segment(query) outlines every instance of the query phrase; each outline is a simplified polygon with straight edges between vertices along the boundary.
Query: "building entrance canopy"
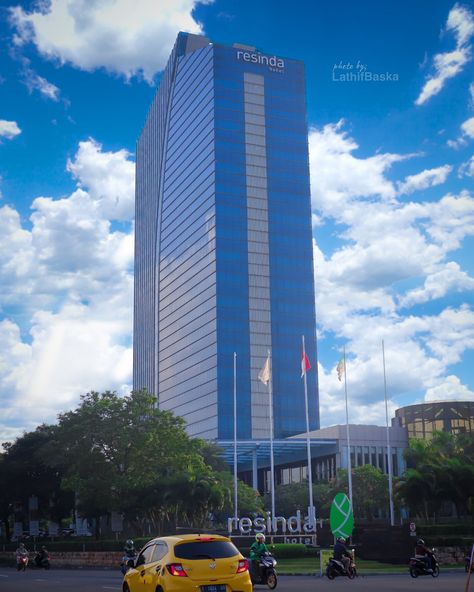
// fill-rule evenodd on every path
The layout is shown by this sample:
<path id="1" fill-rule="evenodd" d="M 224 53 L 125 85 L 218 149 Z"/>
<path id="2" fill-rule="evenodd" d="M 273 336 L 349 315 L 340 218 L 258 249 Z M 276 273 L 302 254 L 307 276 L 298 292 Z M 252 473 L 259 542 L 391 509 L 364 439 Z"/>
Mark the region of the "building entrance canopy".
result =
<path id="1" fill-rule="evenodd" d="M 262 468 L 270 466 L 270 440 L 265 440 L 237 440 L 237 463 L 239 471 L 250 470 L 256 466 Z M 307 458 L 307 441 L 303 438 L 293 438 L 289 439 L 277 439 L 273 440 L 273 448 L 275 465 L 278 465 L 301 461 Z M 316 458 L 337 453 L 337 440 L 333 439 L 314 439 L 310 439 L 311 457 Z M 234 464 L 234 440 L 217 440 L 216 443 L 222 450 L 222 456 L 230 466 Z"/>

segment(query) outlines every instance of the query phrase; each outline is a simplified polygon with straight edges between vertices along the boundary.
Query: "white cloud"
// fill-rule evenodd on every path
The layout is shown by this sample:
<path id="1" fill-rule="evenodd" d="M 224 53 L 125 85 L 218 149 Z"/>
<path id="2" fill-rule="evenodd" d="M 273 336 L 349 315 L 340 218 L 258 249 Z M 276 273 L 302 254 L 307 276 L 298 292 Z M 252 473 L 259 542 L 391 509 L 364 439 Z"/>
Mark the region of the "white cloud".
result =
<path id="1" fill-rule="evenodd" d="M 454 35 L 456 42 L 456 49 L 450 52 L 436 54 L 433 59 L 434 74 L 428 78 L 419 95 L 415 102 L 416 105 L 421 105 L 440 92 L 444 86 L 447 80 L 454 77 L 463 70 L 464 66 L 468 63 L 471 57 L 471 47 L 469 42 L 474 33 L 474 17 L 472 12 L 468 8 L 464 7 L 457 3 L 451 10 L 448 16 L 446 27 L 446 31 L 450 32 Z"/>
<path id="2" fill-rule="evenodd" d="M 460 178 L 465 175 L 470 177 L 474 177 L 474 154 L 469 160 L 461 164 L 458 170 L 458 177 L 461 177 Z"/>
<path id="3" fill-rule="evenodd" d="M 474 290 L 474 278 L 471 278 L 466 272 L 462 271 L 459 265 L 454 262 L 448 262 L 445 267 L 427 276 L 426 277 L 423 287 L 408 291 L 400 300 L 400 305 L 408 307 L 421 303 L 444 297 L 448 293 L 462 292 Z"/>
<path id="4" fill-rule="evenodd" d="M 68 169 L 78 181 L 78 187 L 86 186 L 102 217 L 117 220 L 131 220 L 134 215 L 134 186 L 135 172 L 134 163 L 130 160 L 130 155 L 125 149 L 114 153 L 102 151 L 102 146 L 93 140 L 79 142 L 79 148 L 74 161 L 69 160 L 67 165 Z"/>
<path id="5" fill-rule="evenodd" d="M 18 46 L 32 41 L 43 56 L 88 71 L 103 67 L 109 71 L 123 75 L 128 79 L 140 73 L 151 82 L 155 74 L 164 68 L 178 31 L 201 33 L 201 25 L 194 20 L 192 12 L 197 0 L 109 0 L 105 2 L 90 2 L 86 0 L 53 0 L 28 13 L 20 6 L 10 9 L 10 19 L 16 30 L 15 42 Z"/>
<path id="6" fill-rule="evenodd" d="M 425 170 L 420 173 L 406 177 L 404 181 L 398 184 L 398 190 L 399 194 L 408 194 L 435 186 L 439 185 L 445 182 L 453 167 L 449 165 L 446 165 L 435 168 Z"/>
<path id="7" fill-rule="evenodd" d="M 15 121 L 0 120 L 0 138 L 3 137 L 9 139 L 13 138 L 21 133 L 21 130 L 18 125 Z"/>
<path id="8" fill-rule="evenodd" d="M 474 400 L 474 392 L 464 385 L 461 382 L 457 376 L 449 375 L 442 383 L 432 388 L 427 390 L 425 397 L 425 401 L 430 402 L 434 401 L 469 400 Z"/>
<path id="9" fill-rule="evenodd" d="M 469 118 L 469 119 L 462 123 L 461 128 L 462 131 L 464 135 L 470 137 L 468 138 L 474 139 L 474 117 Z"/>
<path id="10" fill-rule="evenodd" d="M 460 127 L 462 132 L 460 136 L 455 140 L 448 140 L 447 145 L 452 148 L 457 149 L 465 146 L 469 143 L 467 139 L 474 139 L 474 117 L 471 117 L 462 123 Z"/>
<path id="11" fill-rule="evenodd" d="M 474 198 L 467 190 L 422 202 L 404 202 L 397 200 L 396 187 L 417 188 L 432 186 L 450 172 L 450 168 L 439 167 L 408 178 L 403 183 L 392 182 L 385 176 L 390 166 L 383 166 L 375 159 L 385 154 L 356 159 L 351 153 L 358 145 L 338 124 L 312 130 L 309 141 L 314 208 L 320 224 L 333 224 L 337 247 L 325 256 L 315 243 L 314 250 L 320 355 L 329 337 L 345 341 L 348 358 L 348 378 L 351 403 L 351 422 L 384 421 L 381 340 L 385 340 L 389 397 L 394 407 L 397 395 L 410 393 L 421 400 L 424 393 L 444 383 L 450 365 L 460 361 L 465 351 L 474 346 L 474 314 L 467 305 L 443 309 L 442 303 L 432 315 L 418 316 L 405 308 L 455 293 L 466 294 L 474 288 L 474 281 L 451 256 L 461 245 L 465 237 L 474 235 Z M 344 420 L 341 387 L 333 368 L 327 371 L 323 368 L 321 378 L 321 415 L 326 425 Z M 366 186 L 359 180 L 371 175 L 373 181 Z M 407 155 L 395 155 L 397 161 Z"/>
<path id="12" fill-rule="evenodd" d="M 59 101 L 60 89 L 56 86 L 37 74 L 29 68 L 25 68 L 24 73 L 23 71 L 24 82 L 30 93 L 36 90 L 46 98 L 55 101 Z"/>
<path id="13" fill-rule="evenodd" d="M 3 319 L 0 323 L 0 404 L 5 430 L 0 424 L 0 440 L 11 437 L 11 426 L 18 427 L 15 435 L 44 421 L 53 421 L 57 413 L 76 404 L 80 395 L 90 390 L 126 389 L 131 380 L 132 362 L 131 342 L 133 299 L 133 229 L 131 224 L 133 213 L 133 164 L 127 151 L 106 152 L 93 140 L 81 142 L 74 158 L 68 162 L 68 168 L 77 180 L 78 188 L 70 195 L 61 199 L 38 197 L 32 203 L 31 228 L 23 227 L 17 211 L 7 205 L 0 209 L 0 280 L 2 287 L 0 303 Z M 112 229 L 113 220 L 118 220 L 129 230 L 117 231 Z M 21 312 L 16 311 L 18 302 L 22 303 Z"/>
<path id="14" fill-rule="evenodd" d="M 344 211 L 341 207 L 347 198 L 381 196 L 387 200 L 393 199 L 397 193 L 393 183 L 386 178 L 385 174 L 391 167 L 393 163 L 409 158 L 414 155 L 402 155 L 387 153 L 380 154 L 364 159 L 355 157 L 352 153 L 358 149 L 358 144 L 348 136 L 348 132 L 344 130 L 344 119 L 335 124 L 327 124 L 322 130 L 310 129 L 309 142 L 313 205 L 317 204 L 318 209 L 329 215 L 344 216 Z"/>

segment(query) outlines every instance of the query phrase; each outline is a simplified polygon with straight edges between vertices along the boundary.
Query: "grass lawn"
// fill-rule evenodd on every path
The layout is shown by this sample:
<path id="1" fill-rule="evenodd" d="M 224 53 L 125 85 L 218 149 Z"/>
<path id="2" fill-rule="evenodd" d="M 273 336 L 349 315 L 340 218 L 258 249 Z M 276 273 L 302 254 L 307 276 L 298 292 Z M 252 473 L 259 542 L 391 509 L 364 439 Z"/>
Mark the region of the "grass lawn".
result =
<path id="1" fill-rule="evenodd" d="M 320 574 L 320 565 L 319 558 L 313 557 L 303 557 L 299 558 L 283 558 L 278 560 L 277 571 L 279 574 L 314 573 Z M 408 572 L 408 562 L 404 565 L 397 565 L 382 563 L 376 561 L 362 560 L 356 558 L 357 571 L 360 575 L 372 573 L 403 573 Z M 463 565 L 453 566 L 440 566 L 443 571 L 443 567 L 451 569 L 456 567 L 463 569 Z"/>

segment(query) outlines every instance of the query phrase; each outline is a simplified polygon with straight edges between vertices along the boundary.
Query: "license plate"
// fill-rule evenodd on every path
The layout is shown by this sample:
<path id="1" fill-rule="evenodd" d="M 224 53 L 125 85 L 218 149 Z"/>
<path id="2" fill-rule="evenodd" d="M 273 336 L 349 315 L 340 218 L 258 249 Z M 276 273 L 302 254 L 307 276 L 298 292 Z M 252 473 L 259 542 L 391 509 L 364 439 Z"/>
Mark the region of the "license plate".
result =
<path id="1" fill-rule="evenodd" d="M 209 585 L 201 586 L 201 592 L 226 592 L 226 585 L 222 584 L 218 584 L 216 585 Z"/>

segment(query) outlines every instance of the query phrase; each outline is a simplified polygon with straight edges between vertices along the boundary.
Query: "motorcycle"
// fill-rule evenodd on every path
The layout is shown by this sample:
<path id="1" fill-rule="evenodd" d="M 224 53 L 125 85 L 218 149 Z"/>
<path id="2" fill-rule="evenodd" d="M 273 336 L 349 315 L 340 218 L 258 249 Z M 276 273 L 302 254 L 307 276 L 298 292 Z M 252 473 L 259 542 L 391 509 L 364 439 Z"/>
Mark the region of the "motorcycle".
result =
<path id="1" fill-rule="evenodd" d="M 470 556 L 466 556 L 465 559 L 465 571 L 466 573 L 469 571 L 469 567 L 471 563 L 471 558 Z M 471 573 L 473 573 L 474 571 L 474 561 L 473 564 L 471 566 Z"/>
<path id="2" fill-rule="evenodd" d="M 278 563 L 271 553 L 267 552 L 260 557 L 258 568 L 258 572 L 256 575 L 252 570 L 250 574 L 251 576 L 252 585 L 266 585 L 272 590 L 276 588 L 277 584 L 277 577 L 275 567 Z"/>
<path id="3" fill-rule="evenodd" d="M 356 565 L 352 556 L 349 565 L 347 570 L 346 570 L 343 562 L 335 559 L 332 556 L 329 560 L 326 569 L 326 575 L 328 579 L 332 580 L 339 576 L 346 576 L 350 579 L 354 579 L 357 575 Z"/>
<path id="4" fill-rule="evenodd" d="M 439 565 L 436 557 L 433 553 L 429 558 L 431 567 L 427 567 L 427 564 L 423 558 L 412 557 L 410 558 L 409 571 L 411 577 L 416 578 L 419 576 L 430 575 L 434 578 L 438 577 L 440 572 Z"/>
<path id="5" fill-rule="evenodd" d="M 39 568 L 43 568 L 47 570 L 50 569 L 50 558 L 49 554 L 43 554 L 39 552 L 35 554 L 34 562 L 35 566 Z"/>
<path id="6" fill-rule="evenodd" d="M 17 571 L 25 571 L 28 564 L 28 555 L 26 554 L 22 554 L 17 556 L 17 561 L 16 563 Z"/>
<path id="7" fill-rule="evenodd" d="M 129 569 L 134 568 L 135 566 L 135 562 L 137 558 L 137 553 L 138 552 L 135 551 L 131 552 L 126 552 L 122 558 L 120 566 L 121 571 L 123 575 L 125 575 Z"/>

